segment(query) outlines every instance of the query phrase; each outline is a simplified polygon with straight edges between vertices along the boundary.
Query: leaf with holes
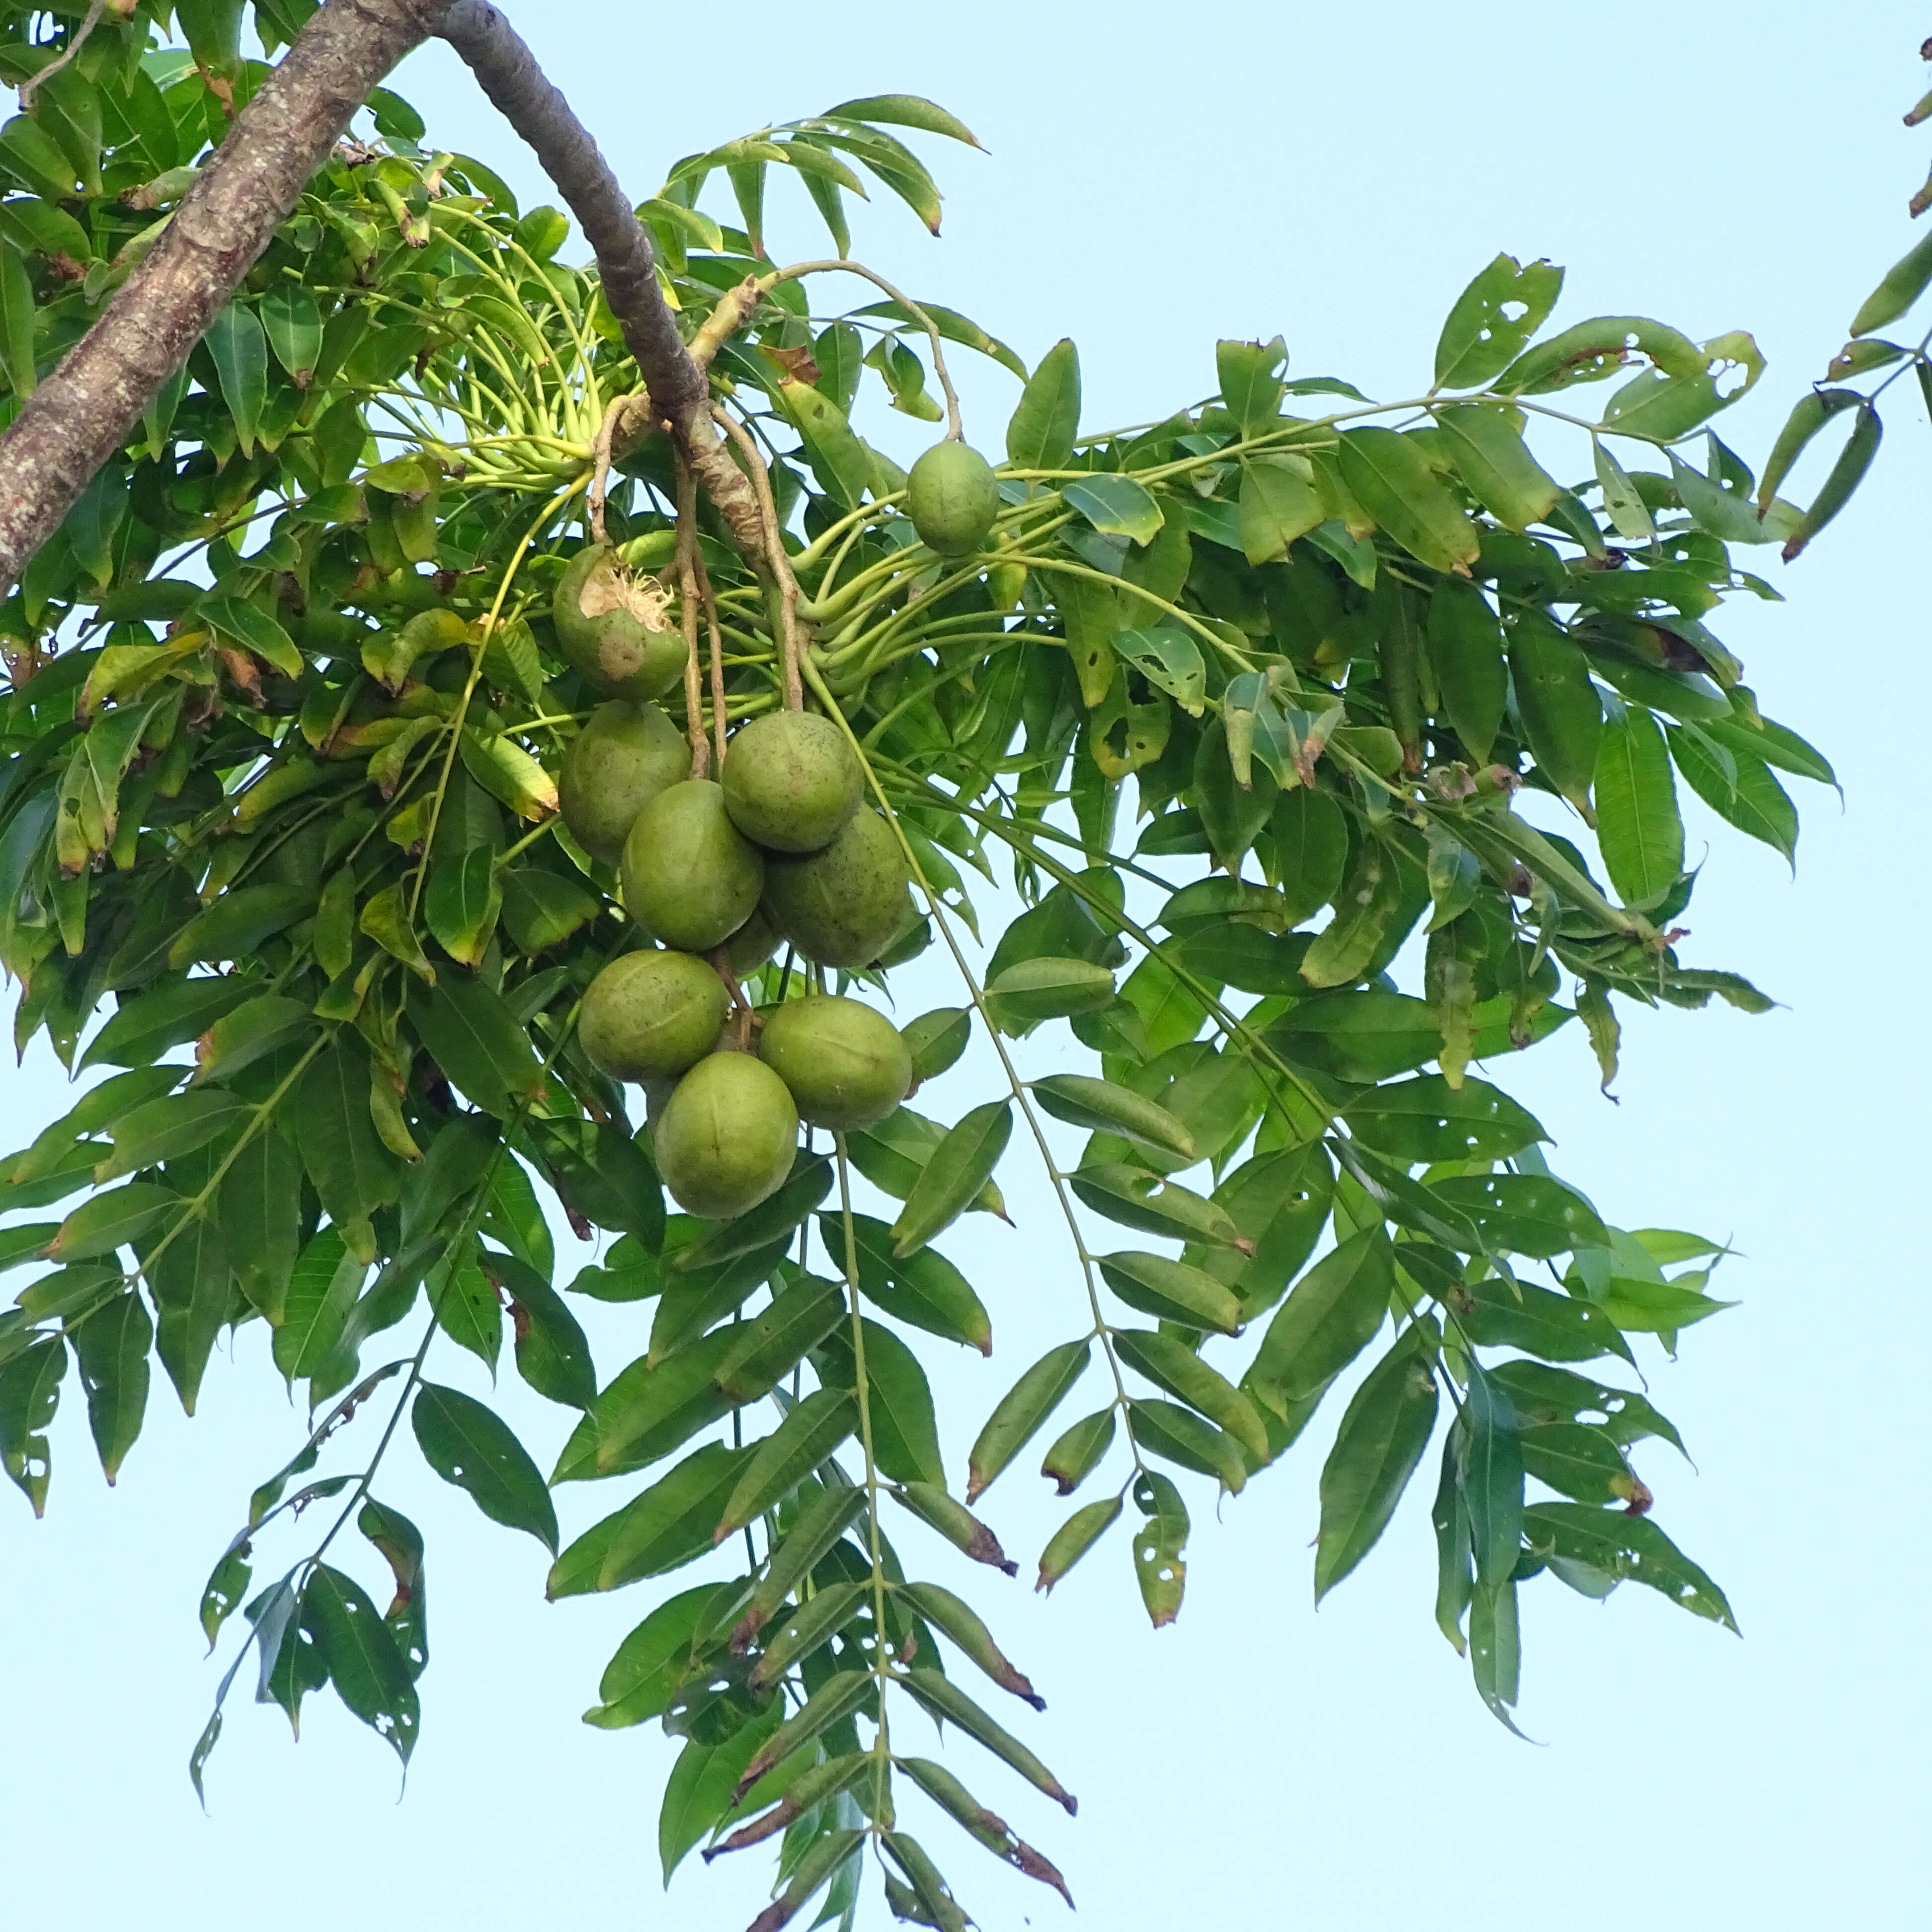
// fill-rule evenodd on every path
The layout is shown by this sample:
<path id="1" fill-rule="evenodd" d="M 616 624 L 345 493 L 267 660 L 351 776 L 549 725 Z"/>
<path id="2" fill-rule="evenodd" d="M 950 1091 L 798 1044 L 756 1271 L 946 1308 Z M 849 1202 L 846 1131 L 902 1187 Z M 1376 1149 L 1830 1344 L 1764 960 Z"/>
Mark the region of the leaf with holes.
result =
<path id="1" fill-rule="evenodd" d="M 487 1406 L 459 1391 L 425 1382 L 419 1390 L 411 1411 L 412 1426 L 425 1459 L 444 1479 L 468 1491 L 484 1514 L 499 1523 L 534 1534 L 555 1556 L 558 1549 L 558 1528 L 554 1507 L 538 1468 L 510 1430 Z"/>

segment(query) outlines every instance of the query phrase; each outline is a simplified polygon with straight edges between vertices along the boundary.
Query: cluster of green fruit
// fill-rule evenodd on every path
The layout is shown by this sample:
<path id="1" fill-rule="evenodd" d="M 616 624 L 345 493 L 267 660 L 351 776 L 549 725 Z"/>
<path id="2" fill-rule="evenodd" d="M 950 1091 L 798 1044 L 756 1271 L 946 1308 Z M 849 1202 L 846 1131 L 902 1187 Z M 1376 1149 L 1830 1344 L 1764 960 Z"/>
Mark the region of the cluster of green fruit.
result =
<path id="1" fill-rule="evenodd" d="M 780 711 L 746 722 L 729 740 L 718 778 L 694 777 L 686 738 L 654 702 L 682 674 L 683 645 L 673 630 L 657 631 L 603 546 L 586 546 L 560 582 L 554 614 L 563 651 L 596 685 L 620 693 L 596 710 L 568 750 L 559 777 L 564 823 L 588 852 L 619 868 L 625 907 L 647 944 L 605 965 L 584 994 L 578 1036 L 591 1062 L 612 1078 L 645 1086 L 658 1168 L 667 1188 L 687 1212 L 721 1220 L 745 1212 L 783 1183 L 793 1164 L 800 1120 L 838 1132 L 880 1120 L 900 1104 L 912 1082 L 909 1049 L 890 1020 L 860 1001 L 817 993 L 788 1000 L 734 1028 L 732 988 L 786 943 L 820 967 L 858 968 L 874 962 L 913 916 L 908 869 L 897 838 L 884 818 L 862 807 L 862 770 L 840 725 L 813 712 Z M 598 596 L 600 568 L 613 588 Z"/>

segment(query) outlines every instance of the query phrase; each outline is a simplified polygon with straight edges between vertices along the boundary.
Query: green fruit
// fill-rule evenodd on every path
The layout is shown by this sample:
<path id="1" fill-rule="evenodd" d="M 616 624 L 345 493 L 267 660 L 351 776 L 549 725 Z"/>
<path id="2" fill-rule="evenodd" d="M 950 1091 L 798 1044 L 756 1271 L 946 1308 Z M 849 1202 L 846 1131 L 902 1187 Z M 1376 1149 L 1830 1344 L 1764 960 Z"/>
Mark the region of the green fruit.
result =
<path id="1" fill-rule="evenodd" d="M 712 1054 L 696 1064 L 679 1084 L 657 1120 L 653 1143 L 659 1174 L 676 1202 L 688 1213 L 716 1220 L 730 1220 L 745 1212 L 776 1190 L 788 1176 L 795 1155 L 799 1122 L 796 1108 L 784 1082 L 762 1062 L 746 1054 L 728 1051 Z"/>
<path id="2" fill-rule="evenodd" d="M 816 850 L 829 843 L 859 808 L 863 784 L 862 770 L 842 728 L 830 718 L 801 712 L 779 712 L 751 721 L 730 740 L 721 773 L 727 808 L 740 832 L 766 848 L 793 854 Z"/>
<path id="3" fill-rule="evenodd" d="M 765 1015 L 759 1057 L 785 1082 L 802 1119 L 836 1132 L 857 1129 L 880 1121 L 903 1101 L 912 1082 L 912 1056 L 898 1029 L 878 1010 L 848 998 L 815 994 L 787 1001 Z"/>
<path id="4" fill-rule="evenodd" d="M 738 978 L 743 980 L 764 965 L 773 956 L 783 940 L 762 902 L 753 911 L 743 926 L 727 942 L 731 970 Z"/>
<path id="5" fill-rule="evenodd" d="M 579 550 L 565 570 L 554 593 L 551 615 L 561 653 L 596 687 L 613 695 L 640 701 L 656 698 L 672 688 L 682 678 L 687 652 L 682 638 L 670 622 L 662 594 L 651 580 L 634 577 L 623 568 L 609 545 L 591 544 Z"/>
<path id="6" fill-rule="evenodd" d="M 766 865 L 766 905 L 780 929 L 807 958 L 824 965 L 854 968 L 869 964 L 896 933 L 904 914 L 909 874 L 898 840 L 883 817 L 862 810 L 824 849 L 800 856 L 773 855 Z"/>
<path id="7" fill-rule="evenodd" d="M 660 1080 L 682 1072 L 714 1049 L 730 1010 L 730 997 L 721 979 L 706 962 L 688 953 L 647 950 L 626 955 L 603 968 L 584 994 L 578 1025 L 578 1040 L 593 1066 L 614 1079 L 640 1082 Z"/>
<path id="8" fill-rule="evenodd" d="M 560 809 L 565 824 L 587 852 L 614 866 L 620 860 L 626 836 L 642 808 L 669 787 L 689 777 L 689 745 L 658 706 L 619 700 L 599 706 L 566 751 L 557 779 Z"/>
<path id="9" fill-rule="evenodd" d="M 638 815 L 624 843 L 620 872 L 626 908 L 643 928 L 666 944 L 688 952 L 703 952 L 719 946 L 745 924 L 759 902 L 765 868 L 760 853 L 730 823 L 719 784 L 709 779 L 687 779 L 661 792 Z"/>
<path id="10" fill-rule="evenodd" d="M 916 460 L 908 478 L 909 511 L 920 540 L 942 556 L 964 556 L 977 550 L 991 532 L 1001 505 L 998 483 L 993 469 L 981 454 L 962 442 L 949 440 L 930 448 Z"/>

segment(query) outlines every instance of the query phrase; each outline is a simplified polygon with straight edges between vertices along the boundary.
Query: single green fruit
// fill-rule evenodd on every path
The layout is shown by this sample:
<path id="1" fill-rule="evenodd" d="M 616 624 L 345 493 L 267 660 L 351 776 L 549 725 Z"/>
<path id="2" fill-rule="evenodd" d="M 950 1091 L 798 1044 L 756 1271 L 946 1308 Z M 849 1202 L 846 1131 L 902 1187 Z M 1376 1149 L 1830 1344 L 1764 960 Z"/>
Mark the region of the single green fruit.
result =
<path id="1" fill-rule="evenodd" d="M 682 674 L 687 653 L 682 637 L 670 621 L 664 593 L 653 580 L 635 576 L 624 568 L 608 544 L 590 544 L 580 549 L 566 568 L 554 593 L 551 615 L 561 653 L 596 688 L 617 697 L 641 701 L 660 697 L 677 684 Z"/>
<path id="2" fill-rule="evenodd" d="M 622 848 L 621 874 L 626 906 L 644 930 L 666 944 L 693 953 L 708 951 L 723 943 L 745 924 L 759 902 L 765 867 L 759 851 L 733 825 L 724 808 L 722 788 L 710 779 L 687 779 L 661 792 L 637 817 Z"/>
<path id="3" fill-rule="evenodd" d="M 690 776 L 690 750 L 684 736 L 657 706 L 618 700 L 600 706 L 571 743 L 563 758 L 557 780 L 560 803 L 564 824 L 587 852 L 614 866 L 620 860 L 626 837 L 642 808 L 664 790 Z"/>
<path id="4" fill-rule="evenodd" d="M 817 850 L 830 842 L 859 808 L 863 785 L 862 770 L 842 728 L 830 718 L 802 712 L 779 712 L 752 720 L 730 740 L 721 773 L 727 808 L 740 832 L 767 849 L 794 854 Z"/>
<path id="5" fill-rule="evenodd" d="M 964 556 L 977 550 L 991 532 L 1001 503 L 994 470 L 980 454 L 962 442 L 949 439 L 928 448 L 916 461 L 908 476 L 908 508 L 920 540 L 940 556 Z"/>
<path id="6" fill-rule="evenodd" d="M 707 962 L 688 953 L 646 950 L 627 954 L 610 962 L 598 974 L 584 995 L 578 1024 L 578 1040 L 593 1066 L 614 1079 L 638 1082 L 660 1080 L 682 1072 L 714 1049 L 729 1013 L 730 999 L 724 983 Z"/>
<path id="7" fill-rule="evenodd" d="M 731 970 L 740 980 L 746 980 L 771 959 L 784 940 L 761 901 L 744 923 L 727 941 Z"/>
<path id="8" fill-rule="evenodd" d="M 711 1219 L 730 1220 L 746 1211 L 778 1189 L 791 1171 L 800 1120 L 784 1082 L 760 1060 L 745 1054 L 726 1050 L 699 1060 L 681 1080 L 656 1122 L 653 1143 L 659 1173 L 673 1197 L 686 1212 Z"/>
<path id="9" fill-rule="evenodd" d="M 826 847 L 815 853 L 796 856 L 773 854 L 766 865 L 765 904 L 780 929 L 806 957 L 822 964 L 855 968 L 869 964 L 896 934 L 904 913 L 909 880 L 907 866 L 896 838 L 883 818 L 868 810 L 858 812 Z"/>
<path id="10" fill-rule="evenodd" d="M 880 1121 L 902 1103 L 913 1082 L 910 1050 L 896 1028 L 878 1010 L 848 998 L 814 994 L 784 1002 L 764 1016 L 759 1057 L 784 1079 L 803 1120 L 836 1132 L 857 1129 Z"/>

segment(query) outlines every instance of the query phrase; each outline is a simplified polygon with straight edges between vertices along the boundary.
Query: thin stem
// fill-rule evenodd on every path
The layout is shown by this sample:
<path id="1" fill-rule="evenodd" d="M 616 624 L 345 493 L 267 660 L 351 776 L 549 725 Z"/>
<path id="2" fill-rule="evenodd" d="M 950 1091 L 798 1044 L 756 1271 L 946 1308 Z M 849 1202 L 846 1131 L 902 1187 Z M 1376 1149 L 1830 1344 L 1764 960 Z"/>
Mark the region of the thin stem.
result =
<path id="1" fill-rule="evenodd" d="M 796 614 L 800 594 L 797 580 L 784 549 L 766 466 L 753 440 L 742 425 L 720 404 L 712 405 L 712 417 L 724 428 L 746 460 L 756 495 L 766 562 L 779 599 L 785 707 L 794 710 L 802 709 Z"/>
<path id="2" fill-rule="evenodd" d="M 869 1530 L 871 1574 L 874 1609 L 873 1670 L 878 1688 L 879 1720 L 872 1749 L 875 1761 L 875 1818 L 882 1813 L 886 1764 L 890 1753 L 885 1693 L 890 1674 L 887 1668 L 885 1607 L 886 1582 L 883 1564 L 878 1508 L 879 1484 L 874 1449 L 859 1285 L 859 1271 L 848 1165 L 844 1135 L 835 1134 L 834 1144 L 843 1228 L 844 1268 L 848 1298 Z"/>
<path id="3" fill-rule="evenodd" d="M 690 464 L 680 454 L 676 466 L 676 566 L 680 596 L 680 623 L 686 652 L 683 680 L 687 714 L 687 733 L 691 749 L 691 776 L 695 780 L 706 778 L 710 770 L 710 748 L 704 734 L 698 630 L 698 617 L 696 570 L 696 481 Z"/>
<path id="4" fill-rule="evenodd" d="M 842 272 L 854 274 L 871 281 L 912 316 L 926 329 L 937 374 L 946 400 L 949 440 L 963 442 L 963 430 L 958 399 L 946 368 L 939 331 L 927 310 L 872 269 L 848 259 L 818 260 L 789 266 L 759 280 L 760 290 L 767 290 L 782 282 L 818 273 Z"/>

